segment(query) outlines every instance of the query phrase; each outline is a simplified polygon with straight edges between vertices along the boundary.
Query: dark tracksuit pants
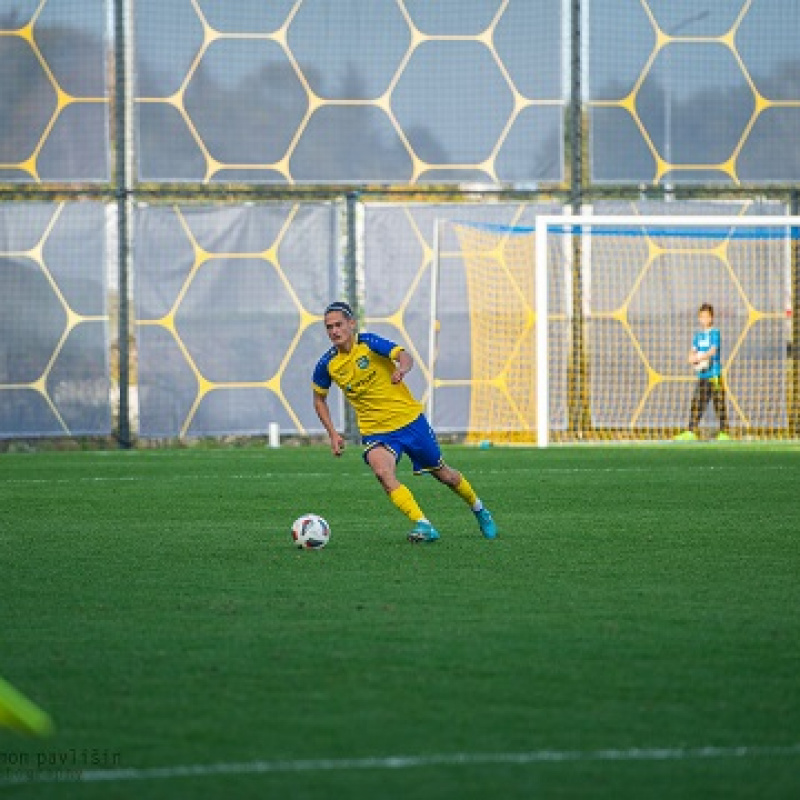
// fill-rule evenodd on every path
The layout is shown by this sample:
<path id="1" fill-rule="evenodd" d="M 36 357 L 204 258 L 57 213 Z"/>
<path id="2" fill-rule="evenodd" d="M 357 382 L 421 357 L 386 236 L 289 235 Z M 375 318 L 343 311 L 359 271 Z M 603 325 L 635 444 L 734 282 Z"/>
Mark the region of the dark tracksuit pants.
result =
<path id="1" fill-rule="evenodd" d="M 725 390 L 721 378 L 702 378 L 697 381 L 692 399 L 691 410 L 691 419 L 688 430 L 695 431 L 699 424 L 700 420 L 708 405 L 709 401 L 713 401 L 714 409 L 719 421 L 720 432 L 725 432 L 727 428 L 727 415 Z"/>

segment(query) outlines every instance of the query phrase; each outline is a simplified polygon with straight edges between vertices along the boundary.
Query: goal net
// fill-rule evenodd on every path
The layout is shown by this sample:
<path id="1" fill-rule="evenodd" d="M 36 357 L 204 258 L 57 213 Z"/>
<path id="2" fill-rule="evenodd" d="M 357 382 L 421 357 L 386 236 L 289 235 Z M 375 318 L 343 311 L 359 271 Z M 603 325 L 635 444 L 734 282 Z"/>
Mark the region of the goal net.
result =
<path id="1" fill-rule="evenodd" d="M 722 425 L 733 438 L 796 436 L 798 382 L 796 350 L 792 352 L 792 285 L 796 276 L 800 219 L 791 217 L 687 216 L 539 216 L 535 229 L 439 221 L 431 291 L 430 409 L 434 426 L 458 431 L 457 416 L 468 442 L 533 443 L 578 439 L 614 440 L 669 439 L 690 427 L 698 375 L 688 360 L 702 304 L 711 304 L 721 341 L 720 380 L 723 420 L 718 419 L 719 403 L 703 404 L 697 435 L 715 435 Z"/>
<path id="2" fill-rule="evenodd" d="M 536 270 L 535 228 L 439 220 L 436 230 L 431 294 L 432 308 L 429 414 L 437 430 L 463 432 L 467 442 L 536 443 L 550 428 L 564 430 L 567 423 L 567 372 L 571 333 L 571 241 L 563 240 L 559 252 L 549 253 L 545 268 Z M 538 319 L 548 319 L 548 326 L 538 326 Z"/>

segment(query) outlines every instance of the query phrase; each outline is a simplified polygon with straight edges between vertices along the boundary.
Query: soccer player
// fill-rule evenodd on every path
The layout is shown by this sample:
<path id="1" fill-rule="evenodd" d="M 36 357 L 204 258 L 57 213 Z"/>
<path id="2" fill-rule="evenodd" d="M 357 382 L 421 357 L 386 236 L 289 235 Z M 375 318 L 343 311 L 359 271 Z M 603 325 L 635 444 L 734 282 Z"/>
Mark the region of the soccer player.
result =
<path id="1" fill-rule="evenodd" d="M 333 302 L 324 311 L 324 323 L 332 346 L 320 359 L 313 373 L 314 408 L 329 436 L 333 456 L 340 456 L 345 446 L 344 440 L 332 423 L 326 395 L 334 381 L 354 408 L 364 447 L 364 458 L 393 503 L 415 524 L 407 539 L 413 542 L 434 542 L 441 537 L 422 511 L 410 490 L 396 478 L 396 465 L 404 453 L 410 456 L 415 474 L 429 473 L 452 490 L 470 506 L 485 538 L 494 539 L 497 534 L 495 522 L 465 477 L 458 471 L 445 464 L 435 435 L 424 415 L 422 407 L 404 383 L 404 377 L 413 368 L 413 358 L 400 346 L 373 333 L 358 333 L 351 306 L 343 302 Z"/>
<path id="2" fill-rule="evenodd" d="M 695 370 L 698 378 L 692 399 L 690 419 L 688 429 L 677 436 L 677 440 L 689 441 L 697 439 L 696 429 L 711 399 L 719 422 L 718 440 L 728 440 L 727 427 L 726 396 L 721 376 L 721 341 L 719 329 L 714 326 L 714 310 L 712 305 L 705 303 L 698 310 L 698 320 L 701 329 L 693 335 L 692 347 L 688 360 Z"/>

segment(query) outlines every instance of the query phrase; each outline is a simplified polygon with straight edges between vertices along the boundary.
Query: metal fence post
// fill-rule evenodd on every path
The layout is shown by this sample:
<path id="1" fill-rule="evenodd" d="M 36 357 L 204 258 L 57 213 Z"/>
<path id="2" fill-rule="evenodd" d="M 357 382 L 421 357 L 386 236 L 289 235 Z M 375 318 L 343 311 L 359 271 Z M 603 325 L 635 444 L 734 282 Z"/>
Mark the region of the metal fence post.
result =
<path id="1" fill-rule="evenodd" d="M 572 239 L 572 344 L 569 369 L 568 388 L 568 425 L 571 432 L 580 436 L 585 429 L 590 426 L 590 413 L 588 403 L 586 357 L 584 342 L 582 251 L 582 239 L 579 231 Z M 580 215 L 584 200 L 583 194 L 584 182 L 583 164 L 584 144 L 584 114 L 582 92 L 582 73 L 583 57 L 582 24 L 583 0 L 571 0 L 570 13 L 570 98 L 569 109 L 570 131 L 570 180 L 569 195 L 572 214 Z"/>
<path id="2" fill-rule="evenodd" d="M 130 384 L 129 313 L 130 224 L 131 201 L 131 171 L 129 162 L 131 87 L 129 29 L 131 16 L 128 0 L 114 0 L 115 68 L 115 105 L 114 109 L 115 131 L 115 182 L 114 186 L 117 211 L 118 239 L 118 290 L 119 294 L 118 337 L 119 400 L 117 437 L 120 448 L 129 448 L 131 444 L 129 393 Z"/>
<path id="3" fill-rule="evenodd" d="M 351 307 L 360 326 L 363 320 L 363 316 L 359 301 L 357 286 L 358 240 L 357 212 L 359 196 L 357 192 L 349 192 L 346 197 L 346 252 L 344 268 L 344 289 L 345 299 Z M 359 437 L 354 410 L 349 403 L 345 403 L 345 438 L 352 442 L 358 441 Z"/>

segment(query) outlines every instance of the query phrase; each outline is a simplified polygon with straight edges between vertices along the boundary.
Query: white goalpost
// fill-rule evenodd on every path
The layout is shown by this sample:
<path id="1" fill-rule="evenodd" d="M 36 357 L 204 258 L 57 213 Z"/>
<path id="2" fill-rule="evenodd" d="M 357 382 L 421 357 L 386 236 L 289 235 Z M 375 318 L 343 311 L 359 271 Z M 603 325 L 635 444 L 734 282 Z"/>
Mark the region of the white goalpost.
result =
<path id="1" fill-rule="evenodd" d="M 701 303 L 713 306 L 722 344 L 723 420 L 716 417 L 717 406 L 701 409 L 700 435 L 728 426 L 733 438 L 779 438 L 791 435 L 790 414 L 794 403 L 791 310 L 793 270 L 797 270 L 799 216 L 695 216 L 589 215 L 539 215 L 533 228 L 440 220 L 436 227 L 431 285 L 431 319 L 429 335 L 429 416 L 436 427 L 465 434 L 467 442 L 526 443 L 545 447 L 554 441 L 590 440 L 623 441 L 671 439 L 689 424 L 697 378 L 687 359 Z"/>

